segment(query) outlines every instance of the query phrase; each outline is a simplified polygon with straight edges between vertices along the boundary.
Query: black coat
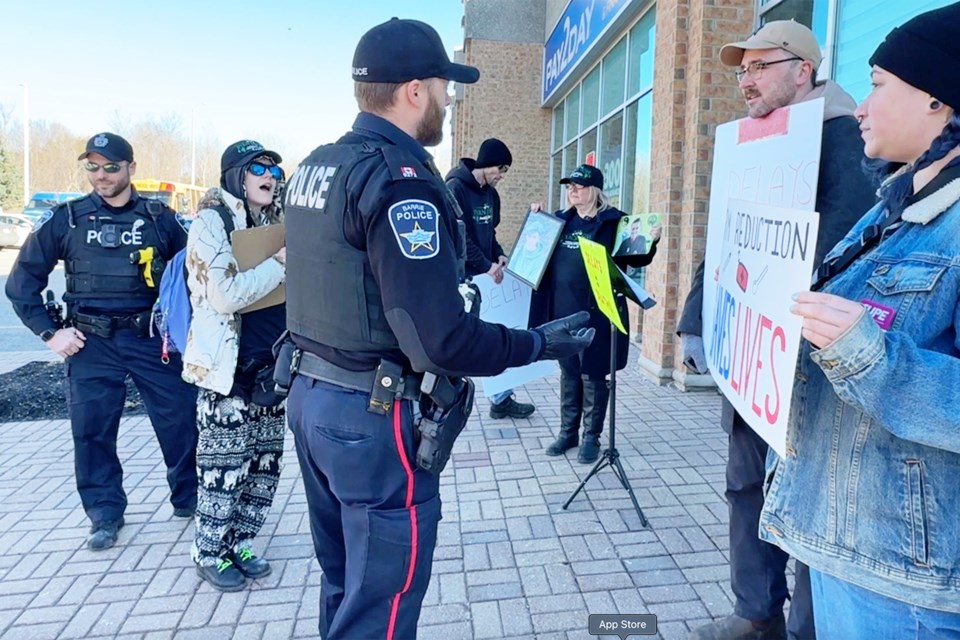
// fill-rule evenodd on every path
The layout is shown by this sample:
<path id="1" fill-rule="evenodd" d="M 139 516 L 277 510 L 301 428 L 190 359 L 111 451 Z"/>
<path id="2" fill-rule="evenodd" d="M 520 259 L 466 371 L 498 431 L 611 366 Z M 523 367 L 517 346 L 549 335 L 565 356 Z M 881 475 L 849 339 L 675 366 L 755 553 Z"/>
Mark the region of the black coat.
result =
<path id="1" fill-rule="evenodd" d="M 586 309 L 590 314 L 590 327 L 596 328 L 596 334 L 591 344 L 581 355 L 581 375 L 597 378 L 610 374 L 611 322 L 602 314 L 592 296 Z M 535 327 L 558 317 L 554 312 L 555 282 L 553 257 L 546 270 L 539 289 L 533 292 L 530 314 L 530 326 Z M 597 214 L 600 222 L 592 240 L 606 246 L 608 253 L 612 252 L 620 219 L 628 214 L 614 208 L 609 208 Z M 623 269 L 628 266 L 636 268 L 650 264 L 657 250 L 656 240 L 648 254 L 615 258 L 615 262 Z M 626 367 L 629 347 L 629 335 L 619 334 L 617 340 L 616 367 L 618 371 Z M 617 305 L 622 325 L 629 330 L 629 321 L 626 300 L 622 297 L 617 297 Z M 576 214 L 574 207 L 563 211 L 553 214 L 567 222 Z M 581 276 L 588 283 L 588 277 L 584 266 Z"/>

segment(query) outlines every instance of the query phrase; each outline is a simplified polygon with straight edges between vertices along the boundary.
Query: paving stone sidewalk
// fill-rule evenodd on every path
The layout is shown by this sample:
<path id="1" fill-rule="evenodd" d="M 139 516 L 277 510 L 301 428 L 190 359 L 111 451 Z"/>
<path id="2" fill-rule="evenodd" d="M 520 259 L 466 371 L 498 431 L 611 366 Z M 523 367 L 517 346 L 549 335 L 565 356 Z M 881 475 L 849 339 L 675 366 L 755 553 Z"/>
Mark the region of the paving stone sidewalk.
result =
<path id="1" fill-rule="evenodd" d="M 481 399 L 442 479 L 443 515 L 431 584 L 420 619 L 420 639 L 501 638 L 586 639 L 589 613 L 646 613 L 658 615 L 660 638 L 685 638 L 689 629 L 731 611 L 727 561 L 727 509 L 723 496 L 726 437 L 718 427 L 720 402 L 715 392 L 685 394 L 648 383 L 631 366 L 618 377 L 617 444 L 624 467 L 651 527 L 643 529 L 627 494 L 609 468 L 598 473 L 565 512 L 560 507 L 592 466 L 576 464 L 575 458 L 549 458 L 542 451 L 552 440 L 559 417 L 558 378 L 552 377 L 519 389 L 517 398 L 539 406 L 531 420 L 492 421 L 486 400 Z M 88 525 L 75 490 L 70 426 L 65 420 L 0 424 L 0 610 L 0 638 L 40 640 L 48 638 L 199 639 L 260 639 L 316 637 L 320 571 L 313 555 L 304 495 L 291 434 L 287 434 L 285 465 L 274 507 L 254 550 L 273 562 L 274 573 L 241 593 L 221 594 L 197 579 L 189 555 L 194 523 L 173 518 L 158 445 L 146 417 L 124 419 L 118 444 L 130 503 L 117 547 L 97 554 L 84 547 Z M 1 354 L 0 373 L 47 355 L 26 352 Z"/>

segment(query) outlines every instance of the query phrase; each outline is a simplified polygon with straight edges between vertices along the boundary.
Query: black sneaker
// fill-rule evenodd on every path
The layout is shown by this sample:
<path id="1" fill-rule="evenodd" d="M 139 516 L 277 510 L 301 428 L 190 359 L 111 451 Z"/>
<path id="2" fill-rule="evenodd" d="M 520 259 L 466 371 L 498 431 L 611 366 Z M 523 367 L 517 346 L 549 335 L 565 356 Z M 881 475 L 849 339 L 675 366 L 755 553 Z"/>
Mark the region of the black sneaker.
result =
<path id="1" fill-rule="evenodd" d="M 209 583 L 215 588 L 224 592 L 233 592 L 243 590 L 246 585 L 246 579 L 243 574 L 234 564 L 230 558 L 220 558 L 215 565 L 201 566 L 197 565 L 197 573 L 201 579 Z"/>
<path id="2" fill-rule="evenodd" d="M 248 548 L 244 548 L 239 551 L 232 554 L 231 558 L 239 570 L 247 577 L 253 579 L 258 579 L 266 576 L 270 574 L 272 569 L 269 563 L 265 560 L 257 557 Z"/>
<path id="3" fill-rule="evenodd" d="M 118 529 L 124 526 L 124 520 L 122 516 L 117 520 L 99 523 L 91 526 L 90 533 L 87 543 L 88 549 L 96 551 L 112 548 L 118 539 Z"/>
<path id="4" fill-rule="evenodd" d="M 511 395 L 510 397 L 498 404 L 492 404 L 490 410 L 490 416 L 492 419 L 515 418 L 529 418 L 534 412 L 536 407 L 532 404 L 520 403 L 515 401 Z"/>
<path id="5" fill-rule="evenodd" d="M 189 507 L 174 507 L 173 512 L 173 516 L 180 518 L 194 518 L 196 510 L 196 506 L 194 505 Z"/>

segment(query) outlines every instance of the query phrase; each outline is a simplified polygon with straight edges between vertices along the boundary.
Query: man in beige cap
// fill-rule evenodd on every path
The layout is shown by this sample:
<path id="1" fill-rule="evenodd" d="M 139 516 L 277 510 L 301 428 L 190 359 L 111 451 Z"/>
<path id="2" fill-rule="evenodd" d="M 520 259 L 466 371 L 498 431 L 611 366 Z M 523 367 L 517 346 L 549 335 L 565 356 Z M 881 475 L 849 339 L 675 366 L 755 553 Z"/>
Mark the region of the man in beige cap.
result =
<path id="1" fill-rule="evenodd" d="M 815 73 L 823 57 L 813 32 L 796 21 L 772 21 L 746 40 L 722 46 L 719 57 L 724 65 L 732 67 L 751 118 L 762 118 L 778 108 L 823 97 L 825 101 L 818 186 L 815 207 L 821 216 L 815 255 L 815 265 L 875 201 L 874 190 L 861 168 L 863 144 L 853 112 L 856 102 L 833 81 L 817 82 Z M 788 594 L 785 572 L 788 556 L 777 547 L 758 539 L 758 524 L 763 502 L 763 486 L 768 446 L 733 409 L 725 400 L 720 424 L 729 435 L 726 496 L 729 504 L 731 585 L 736 601 L 734 613 L 692 631 L 691 640 L 779 639 L 785 637 L 809 640 L 815 637 L 807 567 L 798 563 L 789 624 L 784 620 L 783 606 Z M 700 265 L 678 326 L 683 360 L 695 373 L 706 373 L 706 359 L 703 353 L 701 307 L 704 268 Z"/>

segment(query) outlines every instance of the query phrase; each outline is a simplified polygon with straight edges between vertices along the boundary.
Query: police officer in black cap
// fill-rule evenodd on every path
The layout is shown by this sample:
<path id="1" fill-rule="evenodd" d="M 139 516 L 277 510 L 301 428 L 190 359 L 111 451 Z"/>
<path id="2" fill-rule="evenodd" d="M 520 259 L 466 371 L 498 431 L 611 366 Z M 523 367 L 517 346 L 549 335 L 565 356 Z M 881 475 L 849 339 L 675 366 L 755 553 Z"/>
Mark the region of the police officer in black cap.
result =
<path id="1" fill-rule="evenodd" d="M 150 336 L 151 308 L 157 297 L 162 265 L 186 244 L 187 234 L 175 212 L 156 201 L 140 198 L 129 182 L 136 169 L 132 147 L 125 139 L 109 132 L 92 136 L 80 157 L 93 189 L 89 195 L 61 205 L 41 217 L 22 248 L 6 284 L 6 294 L 23 323 L 43 340 L 48 348 L 66 359 L 67 397 L 74 441 L 76 482 L 83 506 L 92 524 L 87 546 L 94 551 L 114 546 L 127 504 L 117 450 L 118 427 L 125 400 L 125 378 L 130 375 L 141 395 L 162 449 L 175 517 L 192 517 L 196 506 L 197 484 L 195 457 L 197 437 L 195 417 L 196 389 L 181 380 L 181 360 L 173 353 L 168 364 L 161 362 L 161 338 Z M 42 293 L 59 259 L 65 265 L 67 315 L 65 324 L 45 307 Z"/>
<path id="2" fill-rule="evenodd" d="M 287 255 L 287 325 L 299 350 L 293 356 L 297 371 L 288 397 L 288 415 L 304 479 L 316 553 L 322 569 L 319 634 L 326 638 L 414 638 L 422 600 L 428 586 L 440 512 L 438 475 L 420 456 L 430 432 L 422 431 L 417 445 L 412 400 L 419 400 L 420 408 L 443 406 L 431 382 L 438 377 L 454 388 L 451 412 L 469 413 L 473 385 L 459 376 L 490 375 L 537 360 L 563 358 L 585 349 L 594 333 L 584 327 L 588 314 L 565 318 L 528 332 L 487 324 L 466 312 L 458 290 L 459 212 L 425 148 L 440 143 L 450 81 L 473 83 L 479 79 L 479 70 L 450 62 L 436 30 L 420 21 L 392 19 L 369 30 L 358 43 L 352 67 L 360 113 L 351 130 L 336 143 L 317 148 L 298 168 L 286 186 L 285 203 Z M 429 391 L 429 403 L 420 395 L 423 386 Z"/>

